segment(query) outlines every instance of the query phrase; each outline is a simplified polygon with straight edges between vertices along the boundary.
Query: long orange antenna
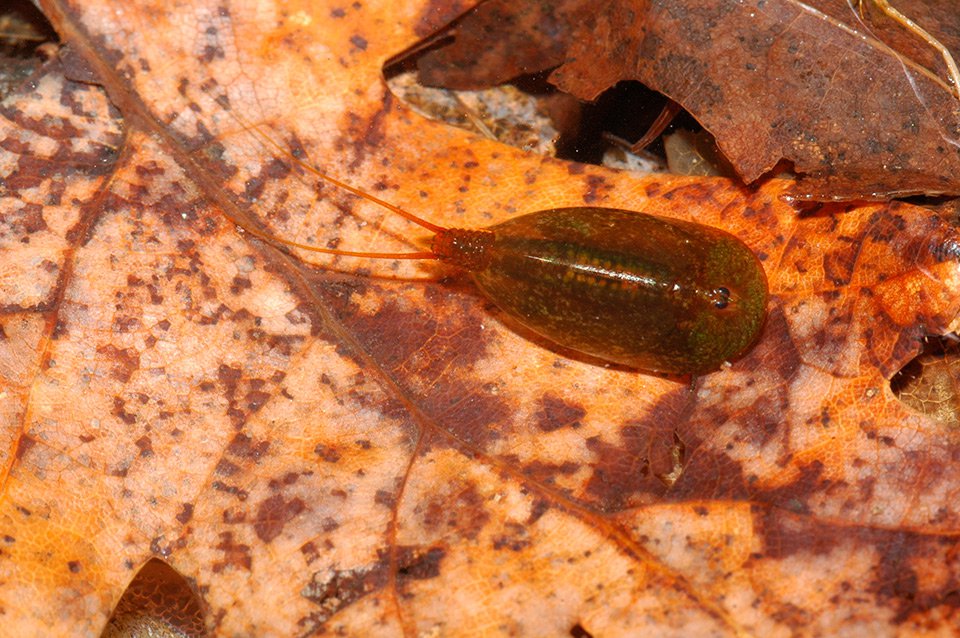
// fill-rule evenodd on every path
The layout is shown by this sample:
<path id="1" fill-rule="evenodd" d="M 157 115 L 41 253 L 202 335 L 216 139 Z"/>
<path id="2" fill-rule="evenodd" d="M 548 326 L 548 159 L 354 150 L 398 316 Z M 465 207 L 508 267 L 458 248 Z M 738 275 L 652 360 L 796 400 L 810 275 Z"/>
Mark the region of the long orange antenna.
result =
<path id="1" fill-rule="evenodd" d="M 246 124 L 231 112 L 230 114 L 249 130 L 255 131 L 255 135 L 263 141 L 283 153 L 304 170 L 310 172 L 344 190 L 381 206 L 420 226 L 434 233 L 442 231 L 444 227 L 434 224 L 392 204 L 352 186 L 324 172 L 312 165 L 303 161 L 285 149 L 268 135 L 262 132 L 256 124 Z M 324 249 L 323 253 L 331 249 Z"/>
<path id="2" fill-rule="evenodd" d="M 318 247 L 314 245 L 302 243 L 277 237 L 269 233 L 238 225 L 237 228 L 244 233 L 248 233 L 265 241 L 277 243 L 313 252 L 334 255 L 352 257 L 417 260 L 438 259 L 437 255 L 432 252 L 392 253 L 353 251 Z"/>

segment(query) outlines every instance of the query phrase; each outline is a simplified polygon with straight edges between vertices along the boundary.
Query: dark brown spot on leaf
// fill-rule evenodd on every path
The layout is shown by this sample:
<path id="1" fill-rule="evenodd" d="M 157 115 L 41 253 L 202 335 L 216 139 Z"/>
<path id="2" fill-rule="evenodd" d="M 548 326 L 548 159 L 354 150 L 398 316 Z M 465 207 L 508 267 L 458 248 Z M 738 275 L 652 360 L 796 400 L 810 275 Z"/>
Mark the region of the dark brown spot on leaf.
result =
<path id="1" fill-rule="evenodd" d="M 674 470 L 674 459 L 671 452 L 674 446 L 674 432 L 683 422 L 682 417 L 691 405 L 692 394 L 687 388 L 681 388 L 663 396 L 642 420 L 629 423 L 618 428 L 620 442 L 613 444 L 597 437 L 586 440 L 587 446 L 597 458 L 592 465 L 593 473 L 586 490 L 596 498 L 598 507 L 603 511 L 614 512 L 631 505 L 634 499 L 646 499 L 665 494 L 665 487 L 656 476 L 668 474 Z"/>
<path id="2" fill-rule="evenodd" d="M 240 468 L 235 464 L 225 459 L 220 459 L 217 464 L 215 470 L 216 474 L 226 477 L 236 474 Z"/>
<path id="3" fill-rule="evenodd" d="M 318 633 L 325 622 L 342 609 L 351 605 L 368 594 L 381 588 L 386 581 L 386 573 L 382 564 L 368 569 L 338 570 L 326 570 L 315 572 L 310 582 L 301 590 L 301 595 L 316 605 L 319 609 L 300 621 L 300 626 L 311 633 Z"/>
<path id="4" fill-rule="evenodd" d="M 454 531 L 467 540 L 474 540 L 490 520 L 490 514 L 480 494 L 472 484 L 452 483 L 445 490 L 426 502 L 417 506 L 416 510 L 422 518 L 423 524 L 427 529 L 449 532 Z"/>
<path id="5" fill-rule="evenodd" d="M 530 547 L 532 542 L 524 526 L 514 522 L 507 522 L 505 525 L 505 532 L 493 536 L 493 549 L 499 551 L 505 549 L 516 552 L 518 552 Z"/>
<path id="6" fill-rule="evenodd" d="M 135 445 L 140 449 L 140 454 L 141 458 L 151 457 L 154 454 L 150 437 L 146 435 L 141 437 L 135 441 Z"/>
<path id="7" fill-rule="evenodd" d="M 220 550 L 223 554 L 222 560 L 215 561 L 212 568 L 214 573 L 219 573 L 230 567 L 238 568 L 249 572 L 252 564 L 252 558 L 249 545 L 238 543 L 234 540 L 233 532 L 226 531 L 219 534 L 220 542 L 216 545 L 216 549 Z"/>
<path id="8" fill-rule="evenodd" d="M 253 525 L 257 536 L 263 541 L 269 543 L 281 533 L 285 524 L 294 518 L 306 509 L 305 503 L 299 498 L 287 500 L 280 494 L 276 494 L 267 498 L 260 503 Z"/>
<path id="9" fill-rule="evenodd" d="M 314 449 L 314 453 L 322 460 L 329 463 L 335 463 L 341 459 L 341 453 L 334 448 L 323 444 L 317 444 Z"/>
<path id="10" fill-rule="evenodd" d="M 182 524 L 186 525 L 191 519 L 193 515 L 194 507 L 193 503 L 182 503 L 180 512 L 176 515 L 176 519 Z"/>
<path id="11" fill-rule="evenodd" d="M 585 416 L 586 412 L 582 406 L 571 404 L 552 394 L 546 394 L 541 400 L 541 408 L 536 415 L 537 424 L 540 429 L 547 432 L 553 431 L 563 427 L 569 426 L 575 428 L 580 426 L 580 420 Z"/>
<path id="12" fill-rule="evenodd" d="M 374 498 L 374 502 L 387 508 L 392 510 L 396 504 L 395 496 L 393 492 L 381 489 L 377 491 Z"/>
<path id="13" fill-rule="evenodd" d="M 227 452 L 236 457 L 249 459 L 255 461 L 259 460 L 270 449 L 270 441 L 267 440 L 255 441 L 249 436 L 241 432 L 235 435 L 235 436 L 228 445 Z"/>
<path id="14" fill-rule="evenodd" d="M 22 461 L 27 452 L 36 444 L 36 440 L 25 434 L 21 434 L 17 442 L 15 457 L 18 461 Z"/>
<path id="15" fill-rule="evenodd" d="M 421 580 L 435 578 L 440 575 L 440 564 L 447 553 L 441 548 L 431 548 L 425 552 L 416 548 L 408 547 L 400 547 L 397 551 L 397 578 L 401 581 L 405 579 L 416 580 Z"/>
<path id="16" fill-rule="evenodd" d="M 125 423 L 132 426 L 137 420 L 136 415 L 126 410 L 126 403 L 120 396 L 114 396 L 113 409 L 111 413 Z"/>

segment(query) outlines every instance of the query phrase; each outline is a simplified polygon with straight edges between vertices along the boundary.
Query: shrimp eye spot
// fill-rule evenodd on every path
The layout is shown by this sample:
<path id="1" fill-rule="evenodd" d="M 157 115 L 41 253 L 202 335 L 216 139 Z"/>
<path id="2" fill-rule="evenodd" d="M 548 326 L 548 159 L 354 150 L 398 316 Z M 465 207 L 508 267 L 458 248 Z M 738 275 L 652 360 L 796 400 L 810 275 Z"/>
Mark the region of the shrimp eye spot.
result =
<path id="1" fill-rule="evenodd" d="M 725 287 L 720 287 L 714 290 L 714 307 L 718 309 L 724 309 L 729 305 L 730 297 L 730 291 Z"/>

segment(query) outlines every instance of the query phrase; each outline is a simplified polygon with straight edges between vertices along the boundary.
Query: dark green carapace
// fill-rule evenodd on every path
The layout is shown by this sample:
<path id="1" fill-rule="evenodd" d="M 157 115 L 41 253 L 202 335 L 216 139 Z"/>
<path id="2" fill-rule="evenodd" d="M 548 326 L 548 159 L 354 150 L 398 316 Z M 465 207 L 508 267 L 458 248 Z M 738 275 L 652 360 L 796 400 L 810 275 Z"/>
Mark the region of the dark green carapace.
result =
<path id="1" fill-rule="evenodd" d="M 431 248 L 440 259 L 468 269 L 480 290 L 506 312 L 532 330 L 558 344 L 605 360 L 649 371 L 678 374 L 711 372 L 744 352 L 756 340 L 766 317 L 767 281 L 759 260 L 743 242 L 727 232 L 704 225 L 624 210 L 586 207 L 546 210 L 524 215 L 482 230 L 444 229 L 438 232 Z"/>

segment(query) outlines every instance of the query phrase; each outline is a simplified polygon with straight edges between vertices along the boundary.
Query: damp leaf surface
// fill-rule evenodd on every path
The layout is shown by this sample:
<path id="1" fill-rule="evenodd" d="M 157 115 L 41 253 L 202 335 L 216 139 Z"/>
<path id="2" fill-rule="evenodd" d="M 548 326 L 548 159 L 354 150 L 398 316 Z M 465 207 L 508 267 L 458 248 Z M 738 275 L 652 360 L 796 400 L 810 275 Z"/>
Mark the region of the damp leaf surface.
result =
<path id="1" fill-rule="evenodd" d="M 430 3 L 312 2 L 196 2 L 146 7 L 129 2 L 45 3 L 45 11 L 71 49 L 0 106 L 0 393 L 0 603 L 5 631 L 18 636 L 97 636 L 141 566 L 158 558 L 195 585 L 212 635 L 630 635 L 817 635 L 873 627 L 877 635 L 953 629 L 957 623 L 958 433 L 900 404 L 886 380 L 918 351 L 923 334 L 948 330 L 960 306 L 957 232 L 934 213 L 907 204 L 826 205 L 801 217 L 781 199 L 792 185 L 774 181 L 752 192 L 724 179 L 642 177 L 537 157 L 416 116 L 387 92 L 380 72 L 384 61 L 413 43 L 432 12 Z M 608 206 L 697 221 L 735 233 L 760 257 L 771 287 L 768 320 L 756 346 L 729 367 L 689 383 L 605 366 L 539 342 L 482 298 L 461 273 L 430 264 L 330 259 L 261 239 L 273 235 L 317 245 L 396 251 L 417 249 L 420 230 L 321 181 L 290 158 L 301 159 L 442 225 L 491 225 L 525 212 L 567 206 Z"/>

